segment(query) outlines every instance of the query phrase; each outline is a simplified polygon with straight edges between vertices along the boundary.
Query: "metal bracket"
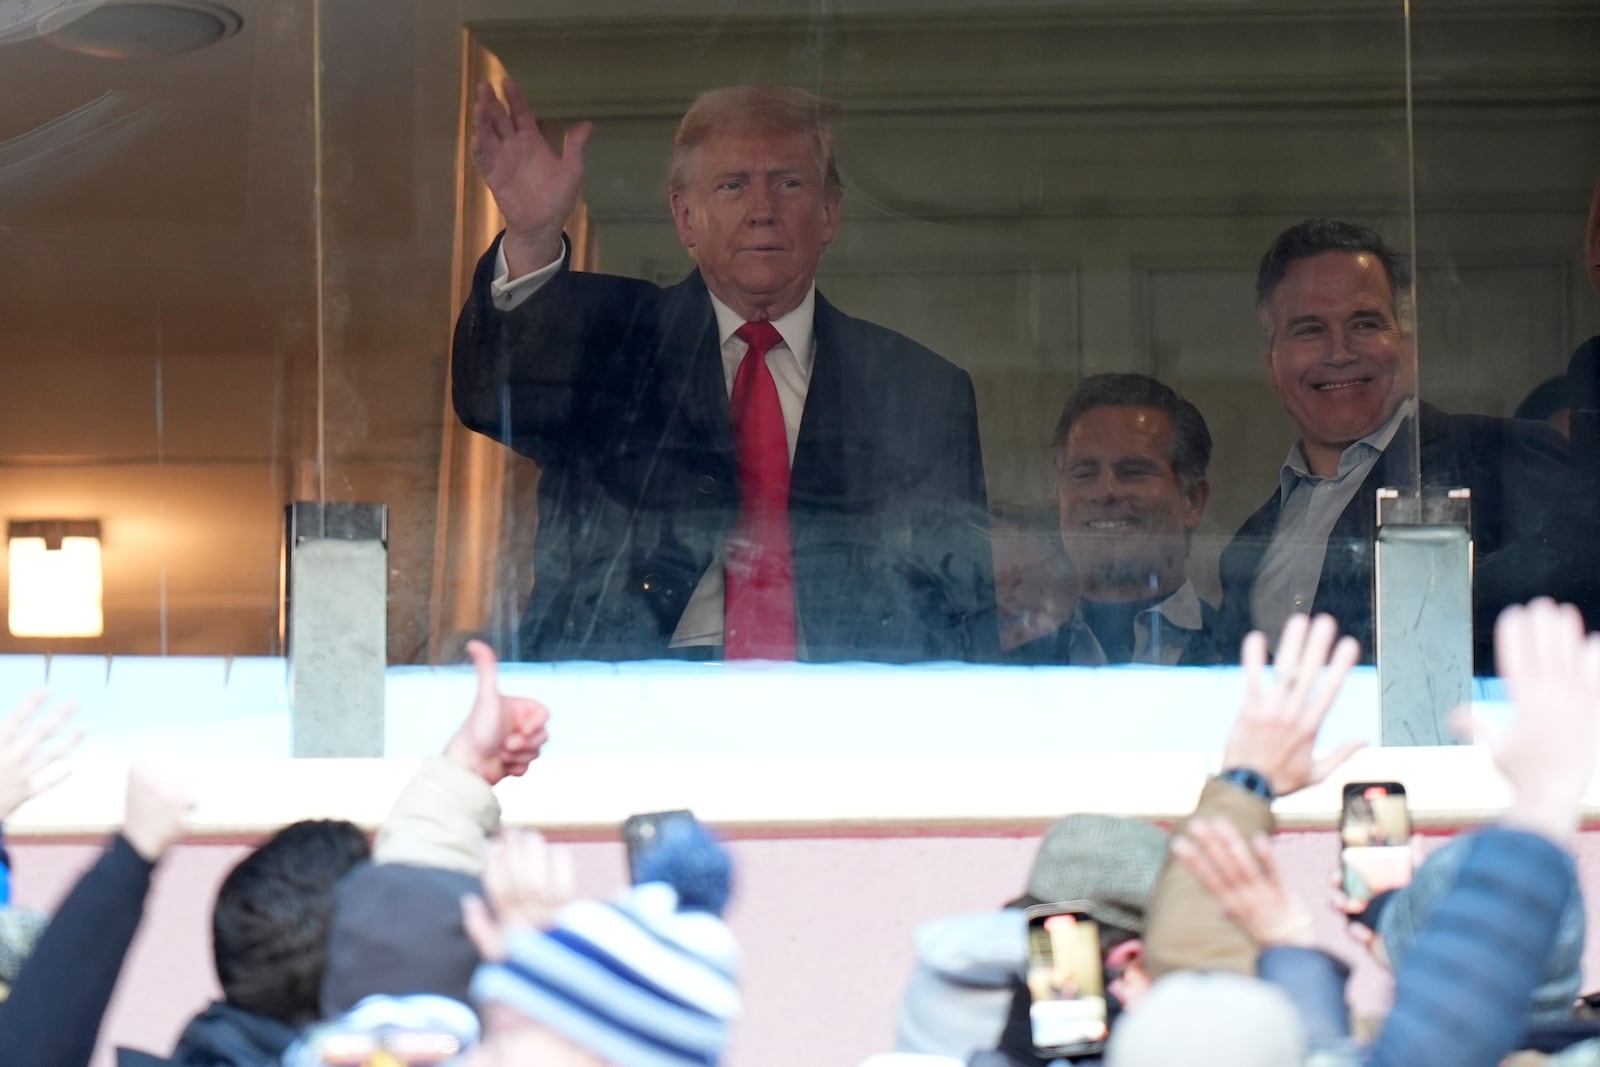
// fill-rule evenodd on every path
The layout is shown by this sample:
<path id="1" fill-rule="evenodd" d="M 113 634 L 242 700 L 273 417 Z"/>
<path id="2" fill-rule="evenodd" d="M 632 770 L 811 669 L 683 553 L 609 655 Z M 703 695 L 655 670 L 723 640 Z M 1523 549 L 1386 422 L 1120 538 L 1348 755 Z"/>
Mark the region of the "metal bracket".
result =
<path id="1" fill-rule="evenodd" d="M 385 674 L 387 662 L 387 506 L 347 502 L 298 502 L 288 506 L 285 531 L 282 622 L 289 667 L 293 756 L 300 757 L 378 757 L 383 755 Z"/>
<path id="2" fill-rule="evenodd" d="M 1420 495 L 1387 488 L 1378 490 L 1374 601 L 1375 640 L 1381 699 L 1383 745 L 1437 745 L 1455 743 L 1446 722 L 1451 711 L 1470 697 L 1473 674 L 1471 497 L 1469 489 L 1424 490 Z"/>

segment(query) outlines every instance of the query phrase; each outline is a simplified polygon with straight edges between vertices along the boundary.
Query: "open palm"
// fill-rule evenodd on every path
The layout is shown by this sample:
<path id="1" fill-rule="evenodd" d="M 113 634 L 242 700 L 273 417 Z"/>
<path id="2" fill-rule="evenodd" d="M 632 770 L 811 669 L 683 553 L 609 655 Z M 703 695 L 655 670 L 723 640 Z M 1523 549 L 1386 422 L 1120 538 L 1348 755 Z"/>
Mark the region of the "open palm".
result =
<path id="1" fill-rule="evenodd" d="M 560 254 L 560 231 L 578 202 L 584 173 L 583 149 L 592 131 L 592 123 L 580 123 L 567 131 L 560 156 L 553 151 L 538 128 L 537 119 L 513 80 L 504 80 L 504 105 L 486 82 L 479 84 L 473 109 L 469 152 L 474 165 L 493 196 L 507 226 L 507 259 L 513 278 L 552 261 Z"/>

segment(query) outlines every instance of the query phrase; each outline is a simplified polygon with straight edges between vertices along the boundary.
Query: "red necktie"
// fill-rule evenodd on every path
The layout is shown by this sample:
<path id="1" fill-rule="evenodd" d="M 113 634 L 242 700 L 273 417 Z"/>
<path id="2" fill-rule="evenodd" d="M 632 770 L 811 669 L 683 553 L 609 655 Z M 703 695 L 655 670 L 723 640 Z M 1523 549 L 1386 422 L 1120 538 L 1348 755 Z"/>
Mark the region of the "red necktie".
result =
<path id="1" fill-rule="evenodd" d="M 788 514 L 790 471 L 786 429 L 777 388 L 765 358 L 768 351 L 784 341 L 769 321 L 745 323 L 735 334 L 749 346 L 735 377 L 731 404 L 741 502 L 740 512 L 724 554 L 726 580 L 724 638 L 724 658 L 791 660 L 797 655 L 793 563 Z"/>

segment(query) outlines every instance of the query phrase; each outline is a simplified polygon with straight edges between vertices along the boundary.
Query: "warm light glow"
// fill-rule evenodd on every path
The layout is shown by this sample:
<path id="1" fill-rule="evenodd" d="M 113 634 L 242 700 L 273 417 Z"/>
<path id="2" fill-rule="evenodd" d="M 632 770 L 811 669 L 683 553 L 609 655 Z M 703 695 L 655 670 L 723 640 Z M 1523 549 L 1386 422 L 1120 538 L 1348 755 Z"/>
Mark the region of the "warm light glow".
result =
<path id="1" fill-rule="evenodd" d="M 12 537 L 9 542 L 9 597 L 8 626 L 13 637 L 96 637 L 103 633 L 101 546 L 98 537 L 64 536 L 59 549 L 49 549 L 44 537 Z"/>

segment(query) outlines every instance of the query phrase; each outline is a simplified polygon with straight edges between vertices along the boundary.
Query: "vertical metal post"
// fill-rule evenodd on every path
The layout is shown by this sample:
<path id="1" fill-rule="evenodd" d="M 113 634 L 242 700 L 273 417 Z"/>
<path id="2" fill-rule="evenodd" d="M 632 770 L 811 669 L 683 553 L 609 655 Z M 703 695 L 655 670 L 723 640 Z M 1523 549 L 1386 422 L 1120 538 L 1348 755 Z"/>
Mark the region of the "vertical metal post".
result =
<path id="1" fill-rule="evenodd" d="M 384 694 L 387 629 L 387 508 L 382 504 L 341 502 L 296 502 L 287 507 L 282 623 L 289 667 L 293 756 L 297 757 L 379 757 L 384 749 Z"/>
<path id="2" fill-rule="evenodd" d="M 1378 529 L 1375 556 L 1375 639 L 1381 698 L 1382 743 L 1386 746 L 1454 744 L 1446 719 L 1453 709 L 1470 698 L 1473 674 L 1471 514 L 1469 489 L 1425 490 L 1421 497 L 1383 488 L 1378 493 Z"/>

